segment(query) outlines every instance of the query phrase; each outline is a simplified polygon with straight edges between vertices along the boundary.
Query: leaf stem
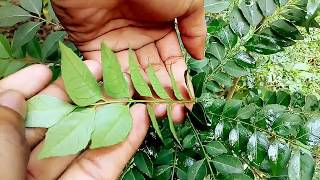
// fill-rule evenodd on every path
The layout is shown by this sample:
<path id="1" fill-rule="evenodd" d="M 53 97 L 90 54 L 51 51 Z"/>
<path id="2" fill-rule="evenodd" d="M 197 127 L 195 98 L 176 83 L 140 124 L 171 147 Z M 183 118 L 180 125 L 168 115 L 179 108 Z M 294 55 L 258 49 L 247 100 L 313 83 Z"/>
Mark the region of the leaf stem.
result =
<path id="1" fill-rule="evenodd" d="M 110 104 L 115 103 L 148 103 L 165 104 L 192 104 L 196 103 L 196 99 L 186 100 L 169 100 L 171 99 L 165 100 L 161 99 L 143 100 L 125 99 L 117 100 L 119 99 L 104 99 L 102 100 L 104 101 L 93 104 L 95 106 Z"/>
<path id="2" fill-rule="evenodd" d="M 176 163 L 177 159 L 177 151 L 175 151 L 174 158 L 173 166 L 172 169 L 173 167 L 172 173 L 171 180 L 174 180 L 174 177 L 176 165 L 177 161 Z"/>
<path id="3" fill-rule="evenodd" d="M 205 157 L 207 164 L 209 168 L 210 174 L 211 172 L 212 177 L 214 180 L 216 179 L 210 163 L 210 158 L 206 152 L 202 143 L 200 139 L 197 131 L 191 121 L 189 116 L 187 114 L 187 118 L 189 122 L 191 125 L 191 126 L 196 138 L 200 145 Z"/>

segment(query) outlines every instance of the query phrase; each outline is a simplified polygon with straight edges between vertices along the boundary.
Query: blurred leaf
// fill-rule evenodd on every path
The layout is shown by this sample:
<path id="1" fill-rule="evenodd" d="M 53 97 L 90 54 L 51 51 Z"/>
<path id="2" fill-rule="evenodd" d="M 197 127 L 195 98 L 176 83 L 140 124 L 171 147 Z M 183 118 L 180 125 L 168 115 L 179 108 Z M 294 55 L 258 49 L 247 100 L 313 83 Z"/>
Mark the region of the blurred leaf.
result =
<path id="1" fill-rule="evenodd" d="M 245 69 L 244 68 L 239 66 L 233 61 L 228 61 L 223 67 L 224 71 L 230 75 L 234 77 L 239 77 L 249 75 L 249 72 Z"/>
<path id="2" fill-rule="evenodd" d="M 271 23 L 271 29 L 277 34 L 282 37 L 287 38 L 287 37 L 293 40 L 302 40 L 304 39 L 302 35 L 299 31 L 294 25 L 287 21 L 282 19 L 276 21 Z"/>
<path id="3" fill-rule="evenodd" d="M 252 180 L 252 178 L 245 174 L 229 174 L 231 175 L 227 175 L 224 180 Z"/>
<path id="4" fill-rule="evenodd" d="M 209 61 L 206 57 L 205 59 L 201 60 L 190 59 L 188 62 L 188 65 L 189 69 L 193 70 L 197 72 L 203 72 L 203 69 L 208 65 Z"/>
<path id="5" fill-rule="evenodd" d="M 130 111 L 128 105 L 116 104 L 110 104 L 100 107 L 97 111 L 95 117 L 95 128 L 92 134 L 92 141 L 89 149 L 94 149 L 103 147 L 110 146 L 117 144 L 125 140 L 130 132 L 132 127 L 132 119 Z"/>
<path id="6" fill-rule="evenodd" d="M 214 36 L 219 39 L 220 42 L 226 47 L 230 49 L 234 47 L 238 41 L 238 37 L 234 34 L 230 27 L 231 26 L 226 26 L 216 33 L 215 34 Z"/>
<path id="7" fill-rule="evenodd" d="M 23 22 L 31 18 L 31 16 L 28 12 L 21 8 L 17 6 L 13 5 L 6 5 L 8 6 L 4 6 L 0 7 L 0 27 L 10 27 L 20 22 Z"/>
<path id="8" fill-rule="evenodd" d="M 230 88 L 233 84 L 233 82 L 230 76 L 225 73 L 221 72 L 219 72 L 213 75 L 213 79 L 220 84 L 225 86 L 225 88 Z"/>
<path id="9" fill-rule="evenodd" d="M 276 95 L 278 97 L 276 98 L 277 100 L 276 104 L 284 105 L 285 106 L 289 106 L 291 98 L 290 94 L 284 91 L 278 91 Z"/>
<path id="10" fill-rule="evenodd" d="M 239 110 L 242 104 L 242 101 L 241 100 L 231 99 L 232 100 L 228 100 L 225 105 L 223 111 L 222 116 L 230 118 L 232 118 L 236 117 L 237 113 Z"/>
<path id="11" fill-rule="evenodd" d="M 39 16 L 41 16 L 42 4 L 42 0 L 20 0 L 20 5 L 25 9 L 28 11 L 32 12 L 38 15 Z"/>
<path id="12" fill-rule="evenodd" d="M 26 127 L 37 127 L 48 128 L 54 125 L 74 110 L 76 107 L 69 104 L 59 99 L 52 96 L 42 95 L 38 95 L 40 96 L 35 96 L 28 100 L 27 102 L 27 106 L 28 108 L 26 121 L 25 123 Z"/>
<path id="13" fill-rule="evenodd" d="M 247 146 L 247 154 L 248 158 L 251 162 L 255 162 L 258 165 L 260 165 L 265 158 L 267 154 L 268 143 L 268 139 L 265 134 L 264 134 L 260 132 L 255 132 L 250 138 L 248 143 Z"/>
<path id="14" fill-rule="evenodd" d="M 82 150 L 86 148 L 87 144 L 89 143 L 91 134 L 94 129 L 93 125 L 95 114 L 95 110 L 92 108 L 83 109 L 79 108 L 74 111 L 65 117 L 57 124 L 48 130 L 46 134 L 45 141 L 44 145 L 39 155 L 40 158 L 44 158 L 58 156 L 63 156 L 76 154 Z"/>
<path id="15" fill-rule="evenodd" d="M 293 45 L 297 43 L 296 42 L 288 37 L 282 37 L 278 35 L 270 28 L 266 28 L 262 30 L 258 33 L 260 34 L 268 37 L 273 39 L 278 46 L 283 47 L 288 47 Z"/>
<path id="16" fill-rule="evenodd" d="M 257 0 L 257 2 L 264 16 L 271 16 L 273 14 L 277 7 L 273 0 Z"/>
<path id="17" fill-rule="evenodd" d="M 228 8 L 228 7 L 230 3 L 228 0 L 205 0 L 204 5 L 206 11 L 212 13 L 220 13 Z"/>
<path id="18" fill-rule="evenodd" d="M 153 107 L 149 104 L 147 104 L 147 107 L 148 113 L 152 123 L 152 127 L 156 130 L 155 131 L 159 137 L 162 141 L 163 142 L 164 142 L 163 135 L 162 137 L 161 131 L 158 124 L 155 113 Z"/>
<path id="19" fill-rule="evenodd" d="M 193 88 L 195 93 L 195 97 L 199 98 L 202 95 L 204 83 L 205 82 L 206 74 L 207 73 L 203 72 L 201 73 L 200 73 L 194 76 L 192 79 Z"/>
<path id="20" fill-rule="evenodd" d="M 305 135 L 308 140 L 308 143 L 313 146 L 318 145 L 320 144 L 320 116 L 312 116 L 305 125 L 306 131 L 307 131 Z"/>
<path id="21" fill-rule="evenodd" d="M 249 25 L 240 11 L 240 10 L 236 8 L 235 10 L 234 8 L 230 15 L 230 26 L 231 28 L 238 36 L 243 37 L 249 33 L 250 27 Z"/>
<path id="22" fill-rule="evenodd" d="M 270 165 L 270 168 L 273 176 L 281 176 L 281 175 L 285 176 L 287 173 L 287 168 L 286 168 L 291 155 L 291 151 L 290 147 L 286 144 L 280 142 L 280 141 L 274 140 L 270 145 L 268 149 L 268 153 Z"/>
<path id="23" fill-rule="evenodd" d="M 305 97 L 305 104 L 303 108 L 304 111 L 315 111 L 319 110 L 319 102 L 316 96 L 312 95 L 309 95 Z"/>
<path id="24" fill-rule="evenodd" d="M 313 175 L 315 166 L 315 163 L 313 159 L 309 154 L 305 153 L 301 153 L 300 150 L 296 150 L 291 157 L 288 168 L 288 175 L 290 180 L 312 180 Z"/>
<path id="25" fill-rule="evenodd" d="M 250 104 L 241 108 L 238 112 L 237 115 L 238 118 L 243 119 L 248 119 L 252 117 L 256 112 L 258 108 L 257 105 L 252 103 L 253 104 Z"/>
<path id="26" fill-rule="evenodd" d="M 141 173 L 134 169 L 131 169 L 125 173 L 122 179 L 123 180 L 145 180 L 145 179 Z"/>
<path id="27" fill-rule="evenodd" d="M 255 27 L 256 26 L 260 23 L 263 17 L 260 13 L 259 8 L 258 10 L 258 6 L 256 2 L 257 1 L 252 1 L 252 3 L 248 4 L 247 5 L 245 1 L 241 1 L 240 6 L 240 8 L 243 14 L 246 19 L 251 25 Z"/>
<path id="28" fill-rule="evenodd" d="M 66 32 L 64 31 L 57 31 L 55 32 L 51 32 L 46 38 L 43 44 L 42 53 L 42 59 L 45 59 L 49 56 L 53 54 L 58 48 L 58 42 L 62 40 L 66 36 Z"/>
<path id="29" fill-rule="evenodd" d="M 173 162 L 174 154 L 174 150 L 172 149 L 160 149 L 160 152 L 159 152 L 157 157 L 156 158 L 155 163 L 159 165 L 171 164 Z"/>
<path id="30" fill-rule="evenodd" d="M 178 143 L 180 144 L 180 142 L 175 129 L 173 121 L 172 106 L 173 105 L 167 105 L 167 113 L 168 119 L 170 130 L 173 136 L 177 142 Z"/>
<path id="31" fill-rule="evenodd" d="M 170 99 L 169 95 L 168 94 L 161 84 L 157 76 L 156 75 L 155 71 L 152 67 L 151 64 L 150 64 L 147 69 L 147 74 L 149 78 L 151 84 L 153 88 L 153 89 L 156 93 L 161 99 Z"/>
<path id="32" fill-rule="evenodd" d="M 208 155 L 214 157 L 218 156 L 222 154 L 224 154 L 228 152 L 224 145 L 221 142 L 217 141 L 213 141 L 205 145 L 204 146 L 204 147 Z"/>
<path id="33" fill-rule="evenodd" d="M 88 68 L 76 54 L 62 43 L 60 43 L 61 57 L 61 69 L 62 77 L 64 81 L 64 85 L 68 94 L 73 101 L 75 103 L 80 106 L 87 106 L 95 103 L 102 98 L 102 93 L 101 95 L 100 87 L 95 78 L 92 74 Z"/>
<path id="34" fill-rule="evenodd" d="M 40 24 L 41 26 L 42 22 L 30 22 L 32 21 L 28 22 L 19 26 L 17 30 L 15 31 L 13 39 L 12 48 L 14 51 L 16 50 L 30 41 L 34 38 L 37 32 L 40 28 Z"/>
<path id="35" fill-rule="evenodd" d="M 222 173 L 223 174 L 243 173 L 243 170 L 241 161 L 237 158 L 233 156 L 229 155 L 221 155 L 217 157 L 216 157 L 212 160 L 214 165 L 218 172 Z"/>
<path id="36" fill-rule="evenodd" d="M 195 143 L 196 143 L 196 139 L 195 135 L 191 134 L 190 134 L 186 136 L 183 140 L 182 146 L 187 149 L 189 149 L 193 147 L 194 147 Z"/>
<path id="37" fill-rule="evenodd" d="M 296 114 L 288 113 L 290 112 L 285 112 L 279 117 L 275 120 L 272 126 L 272 127 L 277 134 L 278 134 L 285 137 L 292 136 L 290 137 L 295 137 L 298 135 L 299 127 L 302 125 L 303 121 L 303 120 L 300 115 Z"/>
<path id="38" fill-rule="evenodd" d="M 188 174 L 188 180 L 193 180 L 204 179 L 204 178 L 207 174 L 207 170 L 204 158 L 203 160 L 198 161 L 193 164 L 188 170 L 187 176 Z"/>
<path id="39" fill-rule="evenodd" d="M 209 53 L 214 56 L 219 60 L 222 60 L 225 56 L 225 52 L 226 54 L 224 46 L 222 45 L 218 42 L 212 41 L 214 42 L 210 42 L 212 43 L 208 46 L 207 53 Z"/>
<path id="40" fill-rule="evenodd" d="M 156 180 L 160 180 L 169 179 L 170 175 L 171 177 L 172 171 L 172 167 L 168 165 L 164 165 L 157 167 L 155 170 L 155 176 L 153 178 Z"/>

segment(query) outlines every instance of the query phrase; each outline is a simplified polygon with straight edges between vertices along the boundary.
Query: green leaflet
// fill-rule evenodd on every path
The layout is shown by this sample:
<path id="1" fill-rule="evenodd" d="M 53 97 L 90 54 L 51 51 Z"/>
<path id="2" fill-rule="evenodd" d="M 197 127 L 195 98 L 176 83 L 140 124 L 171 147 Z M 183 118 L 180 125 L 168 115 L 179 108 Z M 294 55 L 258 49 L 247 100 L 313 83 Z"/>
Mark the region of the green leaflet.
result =
<path id="1" fill-rule="evenodd" d="M 130 97 L 128 84 L 121 70 L 121 68 L 116 56 L 106 45 L 102 43 L 101 46 L 101 54 L 103 70 L 104 88 L 107 93 L 107 95 L 113 98 L 117 99 L 122 98 L 126 98 Z"/>
<path id="2" fill-rule="evenodd" d="M 184 98 L 181 92 L 179 87 L 178 86 L 173 73 L 171 69 L 170 70 L 169 74 L 171 82 L 171 83 L 174 93 L 175 97 L 179 100 L 184 100 Z"/>
<path id="3" fill-rule="evenodd" d="M 40 96 L 35 96 L 27 101 L 28 109 L 26 121 L 26 127 L 39 127 L 48 128 L 54 125 L 62 119 L 67 115 L 73 111 L 76 107 L 54 97 L 45 95 L 38 95 Z"/>
<path id="4" fill-rule="evenodd" d="M 132 82 L 134 86 L 136 91 L 142 96 L 148 97 L 152 97 L 152 93 L 148 85 L 145 81 L 143 77 L 140 72 L 140 68 L 136 58 L 133 51 L 131 50 L 129 50 L 129 68 Z"/>
<path id="5" fill-rule="evenodd" d="M 17 23 L 25 21 L 31 18 L 31 14 L 28 13 L 28 12 L 21 8 L 17 6 L 13 5 L 5 5 L 7 6 L 0 7 L 0 27 L 9 27 L 14 25 Z"/>
<path id="6" fill-rule="evenodd" d="M 205 159 L 198 161 L 193 164 L 188 170 L 188 175 L 187 173 L 188 180 L 200 180 L 204 179 L 207 174 L 207 170 L 205 162 Z"/>
<path id="7" fill-rule="evenodd" d="M 175 139 L 179 144 L 181 146 L 180 142 L 175 129 L 173 121 L 172 109 L 172 105 L 168 104 L 170 105 L 167 105 L 167 113 L 169 124 L 170 130 L 172 134 Z"/>
<path id="8" fill-rule="evenodd" d="M 231 155 L 225 155 L 223 154 L 213 159 L 213 163 L 218 172 L 219 172 L 223 174 L 242 173 L 243 173 L 242 165 L 241 161 L 237 158 Z"/>
<path id="9" fill-rule="evenodd" d="M 141 151 L 140 151 L 135 155 L 134 160 L 134 162 L 138 169 L 145 174 L 150 178 L 152 177 L 153 173 L 153 165 L 152 161 L 151 161 L 149 156 L 145 153 Z"/>
<path id="10" fill-rule="evenodd" d="M 20 3 L 21 6 L 25 9 L 31 12 L 35 13 L 40 16 L 41 16 L 42 4 L 42 0 L 21 0 Z"/>
<path id="11" fill-rule="evenodd" d="M 154 90 L 158 96 L 162 99 L 170 99 L 170 98 L 167 93 L 165 89 L 162 86 L 158 78 L 157 77 L 155 72 L 151 65 L 149 65 L 147 69 L 147 74 L 149 78 L 151 84 Z"/>
<path id="12" fill-rule="evenodd" d="M 67 47 L 62 43 L 60 41 L 61 57 L 61 70 L 62 76 L 66 90 L 68 94 L 75 104 L 82 106 L 87 106 L 95 103 L 102 98 L 102 96 L 99 85 L 97 82 L 95 77 L 93 76 L 88 68 L 81 60 L 71 49 Z"/>
<path id="13" fill-rule="evenodd" d="M 66 32 L 64 31 L 55 31 L 57 32 L 52 32 L 51 34 L 47 36 L 43 44 L 42 53 L 42 59 L 44 59 L 46 58 L 56 51 L 58 47 L 58 42 L 63 39 L 66 35 Z"/>
<path id="14" fill-rule="evenodd" d="M 125 173 L 122 179 L 123 180 L 145 180 L 144 176 L 137 170 L 135 169 L 131 169 Z"/>
<path id="15" fill-rule="evenodd" d="M 45 140 L 44 146 L 42 150 L 39 155 L 39 158 L 44 158 L 58 156 L 63 156 L 75 154 L 84 149 L 85 149 L 90 139 L 91 134 L 94 128 L 93 123 L 95 115 L 95 110 L 92 108 L 82 109 L 84 108 L 79 108 L 67 116 L 63 119 L 57 124 L 48 130 Z"/>
<path id="16" fill-rule="evenodd" d="M 153 107 L 149 104 L 147 104 L 147 108 L 149 116 L 151 120 L 152 125 L 160 139 L 163 141 L 161 142 L 164 142 L 163 137 L 161 133 L 161 131 L 158 124 L 155 114 Z"/>
<path id="17" fill-rule="evenodd" d="M 110 104 L 102 107 L 97 111 L 95 119 L 95 129 L 92 135 L 92 143 L 90 147 L 92 149 L 109 146 L 117 144 L 125 140 L 130 132 L 132 127 L 132 119 L 129 108 L 128 106 L 119 104 Z"/>
<path id="18" fill-rule="evenodd" d="M 28 22 L 24 24 L 18 27 L 19 28 L 15 31 L 13 39 L 12 48 L 14 51 L 18 49 L 30 41 L 34 38 L 37 32 L 40 28 L 40 25 L 43 23 L 41 22 Z"/>

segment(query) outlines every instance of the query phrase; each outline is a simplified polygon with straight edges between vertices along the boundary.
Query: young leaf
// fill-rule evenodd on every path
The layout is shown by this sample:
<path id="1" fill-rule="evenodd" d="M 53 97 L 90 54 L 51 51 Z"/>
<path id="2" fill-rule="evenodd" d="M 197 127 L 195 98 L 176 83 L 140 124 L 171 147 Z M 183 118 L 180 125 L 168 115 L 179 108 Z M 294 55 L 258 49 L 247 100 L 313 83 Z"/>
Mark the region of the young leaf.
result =
<path id="1" fill-rule="evenodd" d="M 152 161 L 151 161 L 149 156 L 145 153 L 140 151 L 140 152 L 137 153 L 134 157 L 134 162 L 138 169 L 149 177 L 151 178 L 153 174 L 153 165 Z"/>
<path id="2" fill-rule="evenodd" d="M 214 141 L 209 143 L 205 145 L 204 144 L 205 149 L 208 154 L 209 155 L 213 157 L 215 157 L 228 152 L 224 145 L 220 142 L 218 141 Z"/>
<path id="3" fill-rule="evenodd" d="M 230 3 L 228 0 L 205 0 L 204 5 L 206 11 L 212 13 L 220 13 L 225 10 L 229 8 L 228 7 Z"/>
<path id="4" fill-rule="evenodd" d="M 189 166 L 187 177 L 188 175 L 188 180 L 197 180 L 204 179 L 204 178 L 207 174 L 207 170 L 204 158 L 203 160 L 198 161 L 194 163 L 190 168 Z"/>
<path id="5" fill-rule="evenodd" d="M 151 65 L 149 65 L 147 69 L 147 74 L 149 78 L 151 84 L 154 90 L 158 96 L 162 99 L 170 99 L 170 98 L 166 91 L 162 86 L 158 78 L 157 77 L 155 72 Z"/>
<path id="6" fill-rule="evenodd" d="M 34 96 L 33 98 L 29 99 L 27 103 L 28 107 L 26 122 L 26 127 L 39 127 L 48 128 L 54 125 L 74 110 L 76 107 L 69 104 L 57 98 L 50 96 L 44 95 L 40 95 L 38 96 Z"/>
<path id="7" fill-rule="evenodd" d="M 148 97 L 152 97 L 152 93 L 148 85 L 145 81 L 143 77 L 140 72 L 140 68 L 136 58 L 133 51 L 131 50 L 129 50 L 129 68 L 132 82 L 134 86 L 136 91 L 142 96 Z"/>
<path id="8" fill-rule="evenodd" d="M 114 104 L 110 104 L 104 106 L 97 110 L 95 121 L 95 127 L 94 131 L 92 135 L 92 142 L 90 148 L 92 149 L 110 146 L 117 144 L 125 140 L 130 132 L 132 127 L 132 119 L 128 105 Z"/>
<path id="9" fill-rule="evenodd" d="M 161 131 L 158 124 L 155 114 L 153 107 L 149 104 L 147 104 L 147 108 L 149 116 L 151 120 L 152 125 L 155 130 L 155 131 L 159 137 L 162 141 L 163 142 L 164 142 L 163 137 L 161 133 Z"/>
<path id="10" fill-rule="evenodd" d="M 168 104 L 170 105 L 167 105 L 167 112 L 169 124 L 170 130 L 172 134 L 176 141 L 180 144 L 180 142 L 175 129 L 173 121 L 172 109 L 172 105 Z"/>
<path id="11" fill-rule="evenodd" d="M 66 36 L 66 32 L 64 31 L 57 31 L 49 34 L 46 38 L 43 44 L 42 53 L 42 59 L 44 59 L 51 55 L 53 53 L 58 49 L 58 42 L 62 40 Z"/>
<path id="12" fill-rule="evenodd" d="M 296 150 L 291 157 L 288 167 L 288 173 L 289 179 L 296 180 L 311 180 L 313 176 L 314 173 L 315 163 L 312 157 L 307 153 L 301 153 L 300 150 Z"/>
<path id="13" fill-rule="evenodd" d="M 171 82 L 172 87 L 174 92 L 175 97 L 179 100 L 183 100 L 184 98 L 181 91 L 180 90 L 176 81 L 173 73 L 171 69 L 169 73 L 169 74 Z"/>
<path id="14" fill-rule="evenodd" d="M 216 156 L 213 160 L 213 163 L 218 172 L 222 173 L 223 174 L 243 173 L 243 170 L 241 161 L 237 158 L 233 156 L 229 155 L 221 155 L 217 157 Z"/>
<path id="15" fill-rule="evenodd" d="M 129 88 L 128 83 L 125 78 L 121 70 L 121 68 L 116 56 L 112 51 L 112 50 L 107 47 L 103 42 L 101 45 L 101 58 L 102 60 L 103 72 L 104 88 L 108 96 L 109 96 L 116 99 L 123 98 L 127 98 L 130 96 L 129 93 Z"/>
<path id="16" fill-rule="evenodd" d="M 37 32 L 40 28 L 40 25 L 43 23 L 41 22 L 28 22 L 24 24 L 18 27 L 19 28 L 15 31 L 13 39 L 12 48 L 14 51 L 16 50 L 27 43 L 31 40 L 33 39 Z"/>
<path id="17" fill-rule="evenodd" d="M 75 104 L 82 106 L 87 106 L 97 102 L 102 96 L 99 85 L 97 82 L 95 77 L 93 76 L 88 68 L 81 60 L 71 49 L 67 47 L 62 43 L 60 41 L 61 57 L 61 70 L 62 76 L 66 90 L 68 94 Z"/>
<path id="18" fill-rule="evenodd" d="M 28 12 L 21 8 L 17 6 L 13 5 L 6 5 L 8 6 L 4 6 L 0 7 L 0 27 L 8 27 L 13 26 L 17 23 L 25 21 L 31 18 L 31 14 L 28 13 Z"/>
<path id="19" fill-rule="evenodd" d="M 23 8 L 40 16 L 41 16 L 42 4 L 42 0 L 21 0 L 20 3 L 20 4 Z"/>
<path id="20" fill-rule="evenodd" d="M 75 154 L 84 149 L 85 149 L 90 139 L 91 134 L 94 128 L 93 124 L 95 115 L 95 110 L 91 108 L 85 109 L 79 108 L 74 111 L 70 114 L 64 118 L 57 124 L 47 131 L 44 146 L 42 150 L 39 155 L 39 158 L 44 158 L 58 156 L 63 156 Z"/>

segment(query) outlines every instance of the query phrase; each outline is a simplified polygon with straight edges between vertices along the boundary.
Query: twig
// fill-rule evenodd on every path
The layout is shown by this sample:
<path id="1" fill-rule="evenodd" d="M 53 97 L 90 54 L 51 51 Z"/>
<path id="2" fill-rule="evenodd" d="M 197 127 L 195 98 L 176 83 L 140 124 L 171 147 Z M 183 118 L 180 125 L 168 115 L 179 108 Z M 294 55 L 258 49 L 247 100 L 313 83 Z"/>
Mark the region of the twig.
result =
<path id="1" fill-rule="evenodd" d="M 240 77 L 236 77 L 233 81 L 233 85 L 229 91 L 228 90 L 228 94 L 226 98 L 228 100 L 232 99 L 233 96 L 236 90 L 237 85 L 240 79 Z"/>

